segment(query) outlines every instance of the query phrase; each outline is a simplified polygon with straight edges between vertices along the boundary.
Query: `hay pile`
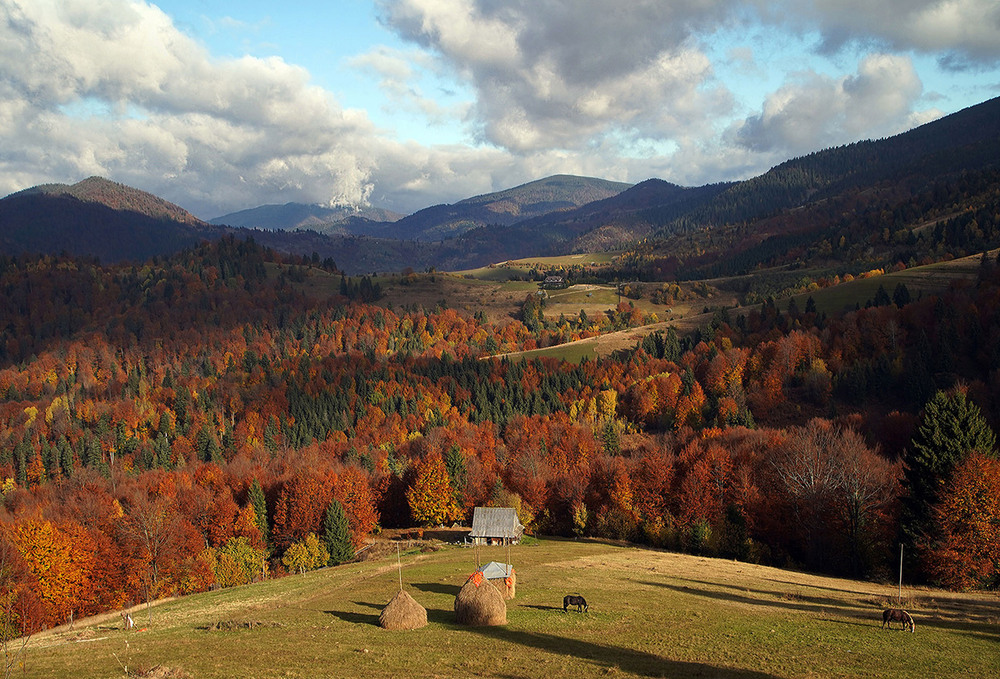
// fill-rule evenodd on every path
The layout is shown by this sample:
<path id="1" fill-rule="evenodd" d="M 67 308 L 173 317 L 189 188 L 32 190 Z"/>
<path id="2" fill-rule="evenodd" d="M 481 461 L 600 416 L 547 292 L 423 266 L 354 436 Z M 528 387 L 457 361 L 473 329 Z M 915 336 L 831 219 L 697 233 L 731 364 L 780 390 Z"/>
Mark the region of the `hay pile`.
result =
<path id="1" fill-rule="evenodd" d="M 379 624 L 382 628 L 390 630 L 409 630 L 421 628 L 427 625 L 427 611 L 404 590 L 400 591 L 391 599 L 382 611 L 379 618 Z"/>
<path id="2" fill-rule="evenodd" d="M 474 626 L 486 626 L 505 625 L 507 621 L 507 607 L 503 596 L 497 588 L 478 572 L 469 578 L 456 597 L 454 607 L 458 623 Z"/>
<path id="3" fill-rule="evenodd" d="M 512 568 L 508 577 L 501 580 L 495 581 L 499 588 L 505 600 L 515 599 L 516 589 L 516 574 Z"/>

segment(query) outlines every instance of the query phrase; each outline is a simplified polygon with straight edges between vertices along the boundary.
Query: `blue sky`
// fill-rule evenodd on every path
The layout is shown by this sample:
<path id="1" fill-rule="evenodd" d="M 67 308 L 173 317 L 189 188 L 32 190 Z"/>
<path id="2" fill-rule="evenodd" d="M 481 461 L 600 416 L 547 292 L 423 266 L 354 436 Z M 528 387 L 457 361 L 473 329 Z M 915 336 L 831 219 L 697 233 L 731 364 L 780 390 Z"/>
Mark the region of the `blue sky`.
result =
<path id="1" fill-rule="evenodd" d="M 637 183 L 653 176 L 689 186 L 753 176 L 789 158 L 834 145 L 887 136 L 1000 95 L 1000 4 L 993 0 L 736 0 L 343 0 L 331 2 L 72 0 L 0 0 L 0 195 L 45 182 L 73 182 L 96 174 L 156 193 L 204 218 L 267 203 L 371 204 L 405 213 L 563 172 Z"/>

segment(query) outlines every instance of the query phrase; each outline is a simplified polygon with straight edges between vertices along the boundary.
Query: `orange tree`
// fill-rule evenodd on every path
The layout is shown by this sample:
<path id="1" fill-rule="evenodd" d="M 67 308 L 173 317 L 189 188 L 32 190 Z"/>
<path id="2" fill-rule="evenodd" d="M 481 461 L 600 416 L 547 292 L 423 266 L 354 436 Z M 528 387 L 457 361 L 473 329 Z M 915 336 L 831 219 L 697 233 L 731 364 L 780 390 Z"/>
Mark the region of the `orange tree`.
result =
<path id="1" fill-rule="evenodd" d="M 415 463 L 415 479 L 405 493 L 414 521 L 423 525 L 436 525 L 461 519 L 461 509 L 455 499 L 445 464 L 441 455 L 436 452 Z"/>
<path id="2" fill-rule="evenodd" d="M 930 576 L 943 586 L 958 590 L 980 587 L 996 586 L 1000 578 L 1000 461 L 974 451 L 955 469 L 949 485 L 943 490 L 939 501 L 932 509 L 931 515 L 934 523 L 936 540 L 926 542 L 923 548 Z"/>

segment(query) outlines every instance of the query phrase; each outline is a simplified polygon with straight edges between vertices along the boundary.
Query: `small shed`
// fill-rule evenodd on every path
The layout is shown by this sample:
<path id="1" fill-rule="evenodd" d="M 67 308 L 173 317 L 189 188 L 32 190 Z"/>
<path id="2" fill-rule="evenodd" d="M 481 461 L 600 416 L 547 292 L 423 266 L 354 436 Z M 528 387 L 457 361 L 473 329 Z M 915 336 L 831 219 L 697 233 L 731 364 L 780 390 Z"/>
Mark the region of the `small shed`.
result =
<path id="1" fill-rule="evenodd" d="M 475 545 L 502 545 L 519 544 L 523 536 L 524 526 L 520 523 L 515 509 L 511 508 L 487 507 L 475 507 L 473 517 L 472 527 L 469 537 Z"/>

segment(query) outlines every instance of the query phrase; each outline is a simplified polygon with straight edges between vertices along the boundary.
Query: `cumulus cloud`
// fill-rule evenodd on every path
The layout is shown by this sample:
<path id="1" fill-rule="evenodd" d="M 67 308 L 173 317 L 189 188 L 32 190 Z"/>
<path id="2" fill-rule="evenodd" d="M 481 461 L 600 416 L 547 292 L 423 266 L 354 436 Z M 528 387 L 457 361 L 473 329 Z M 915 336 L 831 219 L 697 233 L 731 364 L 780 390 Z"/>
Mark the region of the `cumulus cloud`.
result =
<path id="1" fill-rule="evenodd" d="M 910 58 L 883 54 L 873 54 L 863 59 L 854 75 L 834 78 L 813 72 L 798 73 L 792 80 L 768 97 L 759 113 L 747 118 L 734 132 L 735 141 L 740 146 L 751 151 L 784 154 L 801 154 L 869 137 L 880 137 L 900 132 L 937 115 L 933 112 L 914 115 L 911 111 L 922 93 L 923 87 Z"/>
<path id="2" fill-rule="evenodd" d="M 860 0 L 753 0 L 765 16 L 776 22 L 788 21 L 820 30 L 829 48 L 835 49 L 852 40 L 868 41 L 874 38 L 895 49 L 941 54 L 951 64 L 971 67 L 983 63 L 995 63 L 1000 57 L 1000 5 L 994 0 L 882 0 L 875 2 Z"/>
<path id="3" fill-rule="evenodd" d="M 31 182 L 74 181 L 90 174 L 109 175 L 176 199 L 207 217 L 215 210 L 279 200 L 363 203 L 371 189 L 373 129 L 365 114 L 341 109 L 328 93 L 310 84 L 307 72 L 278 58 L 213 59 L 202 46 L 177 30 L 167 16 L 153 5 L 125 0 L 33 0 L 29 2 L 0 1 L 0 100 L 0 137 L 3 189 L 16 190 Z"/>
<path id="4" fill-rule="evenodd" d="M 403 0 L 381 3 L 384 22 L 404 38 L 436 54 L 476 91 L 475 116 L 482 140 L 517 153 L 526 154 L 555 149 L 582 150 L 604 135 L 625 132 L 638 136 L 670 137 L 703 126 L 707 110 L 719 113 L 731 106 L 730 94 L 711 82 L 713 68 L 692 37 L 695 31 L 721 19 L 727 3 L 720 0 L 685 0 L 668 4 L 650 0 L 615 5 L 599 0 L 564 2 L 525 0 L 497 3 L 486 0 Z"/>

